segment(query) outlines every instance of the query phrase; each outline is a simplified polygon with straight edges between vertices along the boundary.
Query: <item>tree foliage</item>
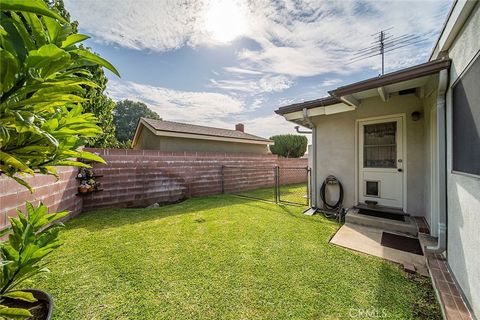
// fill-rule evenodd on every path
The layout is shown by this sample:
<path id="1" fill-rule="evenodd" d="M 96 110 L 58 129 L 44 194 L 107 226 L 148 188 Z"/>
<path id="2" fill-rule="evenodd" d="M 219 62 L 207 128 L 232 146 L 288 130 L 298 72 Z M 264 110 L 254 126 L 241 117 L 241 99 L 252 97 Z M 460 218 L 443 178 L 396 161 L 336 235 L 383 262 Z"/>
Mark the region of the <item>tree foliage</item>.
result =
<path id="1" fill-rule="evenodd" d="M 83 103 L 84 112 L 91 113 L 95 115 L 98 120 L 98 124 L 102 129 L 104 133 L 88 138 L 86 145 L 92 147 L 107 148 L 116 147 L 118 146 L 118 142 L 115 137 L 115 127 L 113 121 L 113 111 L 116 105 L 114 101 L 105 94 L 106 87 L 108 80 L 102 67 L 98 65 L 94 65 L 86 67 L 92 75 L 92 79 L 97 85 L 97 87 L 87 87 L 86 90 L 85 96 L 88 100 Z M 66 9 L 63 0 L 44 0 L 45 3 L 54 11 L 64 18 L 70 25 L 74 33 L 77 33 L 79 23 L 76 21 L 71 21 L 70 14 Z M 91 48 L 84 48 L 81 44 L 80 46 L 86 50 L 91 51 Z"/>
<path id="2" fill-rule="evenodd" d="M 118 142 L 115 136 L 115 127 L 113 119 L 113 113 L 116 106 L 115 102 L 110 98 L 104 94 L 108 79 L 105 75 L 103 68 L 100 66 L 89 66 L 88 69 L 91 73 L 94 81 L 97 83 L 97 87 L 87 88 L 85 96 L 88 100 L 83 105 L 84 111 L 95 115 L 98 120 L 98 125 L 102 128 L 103 133 L 91 138 L 89 138 L 86 145 L 91 147 L 108 148 L 117 147 Z"/>
<path id="3" fill-rule="evenodd" d="M 128 100 L 119 101 L 114 112 L 114 123 L 116 127 L 116 137 L 119 142 L 124 143 L 132 139 L 139 120 L 142 117 L 150 118 L 155 119 L 160 119 L 159 115 L 155 112 L 149 109 L 147 105 L 141 102 L 137 102 L 133 101 L 126 99 Z"/>
<path id="4" fill-rule="evenodd" d="M 307 148 L 308 143 L 308 139 L 302 135 L 286 134 L 284 135 L 280 135 L 272 136 L 270 139 L 274 141 L 274 145 L 270 145 L 270 151 L 274 154 L 289 158 L 298 158 L 302 157 L 305 153 Z"/>
<path id="5" fill-rule="evenodd" d="M 102 134 L 102 130 L 96 124 L 97 118 L 92 114 L 83 112 L 82 104 L 89 100 L 85 96 L 87 89 L 98 87 L 88 67 L 101 65 L 118 75 L 118 71 L 106 60 L 77 45 L 89 36 L 73 33 L 71 25 L 57 13 L 51 10 L 40 0 L 2 0 L 1 7 L 0 50 L 0 118 L 0 171 L 25 186 L 30 187 L 19 175 L 39 173 L 57 175 L 53 166 L 88 166 L 71 158 L 80 158 L 103 162 L 99 156 L 79 150 L 88 139 Z"/>

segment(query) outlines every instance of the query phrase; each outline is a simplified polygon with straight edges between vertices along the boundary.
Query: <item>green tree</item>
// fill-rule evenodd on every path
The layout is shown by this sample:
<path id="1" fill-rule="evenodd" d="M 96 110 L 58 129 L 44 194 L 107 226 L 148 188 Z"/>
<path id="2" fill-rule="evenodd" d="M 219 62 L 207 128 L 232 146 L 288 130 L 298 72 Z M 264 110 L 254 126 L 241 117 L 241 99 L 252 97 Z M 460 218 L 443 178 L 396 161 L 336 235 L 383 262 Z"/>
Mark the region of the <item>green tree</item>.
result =
<path id="1" fill-rule="evenodd" d="M 105 75 L 103 68 L 99 66 L 89 66 L 88 68 L 98 86 L 87 89 L 85 96 L 88 100 L 83 105 L 85 111 L 94 114 L 98 120 L 98 125 L 102 128 L 103 133 L 95 137 L 89 138 L 86 145 L 91 147 L 108 148 L 117 147 L 118 142 L 115 136 L 115 126 L 113 120 L 113 113 L 116 106 L 115 102 L 104 93 L 108 80 L 108 79 Z"/>
<path id="2" fill-rule="evenodd" d="M 44 1 L 48 6 L 51 9 L 56 12 L 67 21 L 71 25 L 73 34 L 74 33 L 78 33 L 78 21 L 73 21 L 72 23 L 70 14 L 66 9 L 63 0 L 44 0 Z"/>
<path id="3" fill-rule="evenodd" d="M 115 137 L 115 127 L 113 123 L 113 111 L 115 107 L 115 102 L 104 93 L 107 85 L 108 79 L 106 76 L 102 67 L 98 65 L 94 65 L 86 67 L 92 75 L 92 79 L 99 86 L 86 88 L 85 96 L 88 100 L 82 104 L 84 111 L 95 115 L 98 120 L 98 125 L 102 128 L 103 133 L 95 136 L 88 139 L 86 145 L 92 147 L 107 148 L 116 147 L 118 146 L 118 142 Z M 78 21 L 72 21 L 69 13 L 66 9 L 63 0 L 43 0 L 47 5 L 65 19 L 71 26 L 73 33 L 77 33 L 78 27 Z M 80 46 L 86 50 L 91 51 L 91 49 Z"/>
<path id="4" fill-rule="evenodd" d="M 116 108 L 114 111 L 114 122 L 116 129 L 116 137 L 119 142 L 124 143 L 132 139 L 139 120 L 142 116 L 143 117 L 154 119 L 160 119 L 159 115 L 155 112 L 149 109 L 147 105 L 141 102 L 137 102 L 126 99 L 128 100 L 118 101 Z"/>
<path id="5" fill-rule="evenodd" d="M 279 155 L 288 158 L 298 158 L 302 157 L 305 153 L 307 148 L 308 143 L 308 139 L 302 135 L 286 134 L 284 135 L 280 135 L 272 136 L 270 139 L 274 141 L 274 145 L 269 146 L 271 153 Z"/>

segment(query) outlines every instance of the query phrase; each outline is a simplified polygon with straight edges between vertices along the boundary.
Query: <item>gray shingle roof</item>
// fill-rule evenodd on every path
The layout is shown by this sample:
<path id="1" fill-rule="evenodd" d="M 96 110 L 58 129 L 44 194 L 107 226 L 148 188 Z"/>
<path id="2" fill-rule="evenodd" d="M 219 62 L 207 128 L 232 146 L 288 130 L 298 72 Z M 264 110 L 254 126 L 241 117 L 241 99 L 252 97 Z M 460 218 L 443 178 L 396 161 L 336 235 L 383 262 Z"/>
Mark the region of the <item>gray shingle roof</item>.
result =
<path id="1" fill-rule="evenodd" d="M 183 133 L 204 135 L 211 136 L 240 139 L 267 142 L 271 142 L 271 140 L 243 132 L 239 131 L 205 126 L 195 125 L 170 121 L 152 119 L 146 118 L 141 118 L 156 130 L 159 131 L 163 131 Z"/>

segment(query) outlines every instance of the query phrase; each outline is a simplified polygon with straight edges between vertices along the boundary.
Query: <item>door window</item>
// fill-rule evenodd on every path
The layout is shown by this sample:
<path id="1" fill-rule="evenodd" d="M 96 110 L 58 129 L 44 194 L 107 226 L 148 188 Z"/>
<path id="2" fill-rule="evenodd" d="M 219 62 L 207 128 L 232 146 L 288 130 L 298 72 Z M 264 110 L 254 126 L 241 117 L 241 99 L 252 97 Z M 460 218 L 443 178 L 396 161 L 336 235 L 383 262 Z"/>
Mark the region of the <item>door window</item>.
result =
<path id="1" fill-rule="evenodd" d="M 364 125 L 364 144 L 363 148 L 364 156 L 364 168 L 396 168 L 397 154 L 396 138 L 397 124 L 396 122 L 387 122 L 385 123 L 381 123 L 366 125 Z"/>

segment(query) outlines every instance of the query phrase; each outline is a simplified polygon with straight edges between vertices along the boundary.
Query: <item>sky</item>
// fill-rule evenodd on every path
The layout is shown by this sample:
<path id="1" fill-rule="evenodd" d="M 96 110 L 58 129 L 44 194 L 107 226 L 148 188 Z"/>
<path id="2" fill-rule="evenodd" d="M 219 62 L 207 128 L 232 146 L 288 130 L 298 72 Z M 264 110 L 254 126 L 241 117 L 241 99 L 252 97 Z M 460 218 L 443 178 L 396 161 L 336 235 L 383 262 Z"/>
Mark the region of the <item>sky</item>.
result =
<path id="1" fill-rule="evenodd" d="M 107 71 L 108 81 L 107 94 L 114 100 L 128 99 L 144 102 L 165 120 L 176 121 L 232 129 L 236 123 L 244 123 L 246 132 L 265 137 L 285 133 L 295 133 L 294 125 L 275 114 L 274 110 L 289 104 L 323 97 L 336 87 L 380 75 L 380 63 L 379 56 L 352 63 L 351 59 L 358 50 L 369 46 L 375 41 L 374 34 L 386 28 L 392 36 L 417 35 L 425 41 L 387 53 L 385 59 L 386 73 L 427 61 L 451 5 L 451 0 L 411 1 L 302 1 L 178 0 L 65 0 L 65 5 L 73 20 L 79 21 L 79 32 L 92 37 L 84 43 L 113 64 L 121 74 L 121 79 Z"/>

